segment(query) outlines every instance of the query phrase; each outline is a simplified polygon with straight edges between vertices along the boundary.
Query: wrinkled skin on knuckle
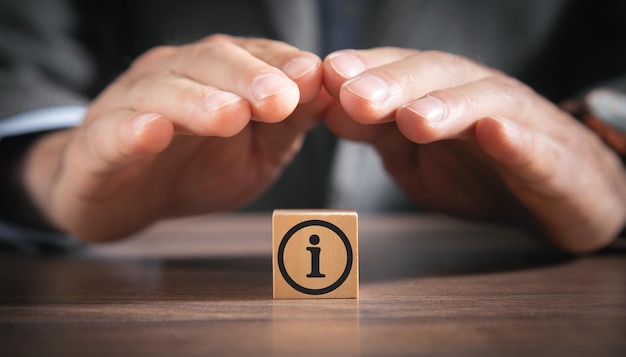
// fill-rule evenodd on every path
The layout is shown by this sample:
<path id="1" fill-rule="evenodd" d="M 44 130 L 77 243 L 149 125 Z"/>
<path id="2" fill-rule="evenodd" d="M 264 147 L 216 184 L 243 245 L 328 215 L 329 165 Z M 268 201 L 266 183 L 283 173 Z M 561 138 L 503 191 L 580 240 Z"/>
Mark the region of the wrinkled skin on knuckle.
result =
<path id="1" fill-rule="evenodd" d="M 166 59 L 171 57 L 173 55 L 178 51 L 176 47 L 172 46 L 158 46 L 150 49 L 138 57 L 132 64 L 130 68 L 131 70 L 139 68 L 150 67 L 161 62 Z"/>
<path id="2" fill-rule="evenodd" d="M 206 44 L 217 44 L 230 43 L 234 40 L 231 36 L 224 34 L 212 34 L 202 39 L 199 43 Z"/>

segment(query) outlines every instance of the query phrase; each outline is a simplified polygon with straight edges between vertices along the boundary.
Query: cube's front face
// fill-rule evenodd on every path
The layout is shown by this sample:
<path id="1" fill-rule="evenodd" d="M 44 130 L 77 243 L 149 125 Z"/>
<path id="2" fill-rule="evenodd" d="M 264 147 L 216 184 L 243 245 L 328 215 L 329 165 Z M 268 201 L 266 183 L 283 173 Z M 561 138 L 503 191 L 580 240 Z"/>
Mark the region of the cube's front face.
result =
<path id="1" fill-rule="evenodd" d="M 357 215 L 355 211 L 324 210 L 275 210 L 273 216 L 273 283 L 275 299 L 358 298 L 358 230 Z"/>

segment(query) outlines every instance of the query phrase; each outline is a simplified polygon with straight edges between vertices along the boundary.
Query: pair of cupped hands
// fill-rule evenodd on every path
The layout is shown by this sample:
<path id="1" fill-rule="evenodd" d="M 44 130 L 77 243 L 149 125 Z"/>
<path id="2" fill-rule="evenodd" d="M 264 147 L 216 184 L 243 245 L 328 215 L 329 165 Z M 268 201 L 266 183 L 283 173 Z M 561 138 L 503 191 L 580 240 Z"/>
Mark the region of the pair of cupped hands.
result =
<path id="1" fill-rule="evenodd" d="M 229 210 L 245 205 L 267 189 L 296 154 L 307 132 L 322 122 L 339 137 L 369 143 L 377 150 L 386 169 L 404 191 L 417 205 L 464 217 L 516 224 L 548 238 L 558 246 L 574 252 L 590 252 L 611 243 L 626 221 L 626 177 L 620 159 L 592 132 L 518 80 L 470 60 L 447 53 L 397 48 L 336 51 L 324 59 L 279 41 L 215 35 L 193 44 L 176 47 L 156 47 L 142 55 L 92 102 L 81 126 L 46 135 L 35 143 L 27 156 L 24 174 L 26 189 L 50 225 L 89 242 L 122 238 L 162 218 Z"/>

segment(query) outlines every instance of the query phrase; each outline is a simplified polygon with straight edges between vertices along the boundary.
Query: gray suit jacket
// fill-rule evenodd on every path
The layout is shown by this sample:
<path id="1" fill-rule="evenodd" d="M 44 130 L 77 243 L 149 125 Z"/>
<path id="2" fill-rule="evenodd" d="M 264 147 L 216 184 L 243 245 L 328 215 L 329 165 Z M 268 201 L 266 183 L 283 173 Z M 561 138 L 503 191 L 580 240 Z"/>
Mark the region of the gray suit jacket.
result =
<path id="1" fill-rule="evenodd" d="M 148 0 L 94 0 L 90 1 L 48 0 L 6 0 L 0 3 L 0 118 L 41 107 L 69 104 L 85 104 L 129 65 L 136 56 L 153 46 L 191 42 L 212 33 L 267 37 L 283 40 L 301 48 L 322 54 L 328 47 L 325 42 L 332 33 L 325 31 L 317 2 L 305 0 L 186 0 L 170 1 Z M 402 0 L 368 0 L 352 6 L 347 0 L 346 16 L 365 7 L 361 14 L 366 27 L 349 47 L 399 46 L 420 49 L 438 49 L 466 56 L 501 70 L 524 81 L 546 96 L 556 101 L 569 97 L 599 82 L 623 76 L 626 71 L 626 13 L 623 0 L 572 1 L 566 0 L 475 0 L 416 1 Z M 299 207 L 322 207 L 325 203 L 331 159 L 336 140 L 320 127 L 310 134 L 301 153 L 269 192 L 250 208 Z"/>

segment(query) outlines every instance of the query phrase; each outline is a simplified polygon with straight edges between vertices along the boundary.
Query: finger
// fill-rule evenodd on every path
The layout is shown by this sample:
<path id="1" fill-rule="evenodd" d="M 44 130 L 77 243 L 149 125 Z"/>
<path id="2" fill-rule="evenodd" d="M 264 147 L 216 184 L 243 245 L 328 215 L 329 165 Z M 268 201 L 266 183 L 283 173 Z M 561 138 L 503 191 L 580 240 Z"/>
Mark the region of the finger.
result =
<path id="1" fill-rule="evenodd" d="M 568 142 L 563 132 L 573 132 L 564 128 L 564 114 L 548 102 L 514 79 L 502 76 L 492 76 L 456 87 L 433 92 L 400 108 L 397 112 L 396 122 L 401 133 L 411 141 L 422 144 L 451 139 L 475 139 L 484 152 L 505 166 L 522 179 L 544 181 L 553 171 L 560 144 L 555 144 L 558 140 Z M 519 113 L 524 113 L 522 118 Z"/>
<path id="2" fill-rule="evenodd" d="M 143 172 L 145 165 L 137 165 L 142 162 L 149 164 L 152 156 L 168 147 L 174 135 L 172 122 L 158 114 L 152 113 L 137 113 L 126 109 L 108 113 L 106 118 L 88 123 L 75 130 L 63 156 L 63 161 L 56 175 L 54 189 L 50 194 L 50 202 L 56 203 L 51 209 L 52 214 L 61 225 L 81 237 L 102 235 L 102 231 L 90 229 L 96 226 L 100 215 L 107 204 L 107 199 L 116 194 L 134 201 L 136 195 L 125 191 L 139 189 L 148 186 L 150 182 L 143 182 L 143 185 L 132 185 Z M 68 217 L 77 217 L 78 212 L 71 212 L 74 207 L 85 207 L 85 202 L 94 207 L 101 207 L 90 212 L 84 211 L 79 214 L 84 220 L 76 222 L 67 222 Z M 160 199 L 154 196 L 145 198 L 146 211 L 142 212 L 142 220 L 154 218 L 147 210 L 158 206 L 147 201 Z M 130 218 L 132 228 L 149 222 L 139 222 L 139 218 Z M 124 227 L 129 228 L 121 223 L 117 228 Z M 128 204 L 137 204 L 129 201 Z M 124 231 L 118 234 L 128 233 Z"/>
<path id="3" fill-rule="evenodd" d="M 300 95 L 297 84 L 281 71 L 275 67 L 254 56 L 243 48 L 221 37 L 215 37 L 209 41 L 183 47 L 173 64 L 174 71 L 200 83 L 233 93 L 245 99 L 250 103 L 253 117 L 258 120 L 268 122 L 277 122 L 282 120 L 292 113 L 299 102 Z"/>
<path id="4" fill-rule="evenodd" d="M 339 93 L 341 86 L 345 81 L 354 77 L 360 74 L 365 70 L 400 60 L 413 54 L 417 51 L 398 48 L 376 48 L 366 50 L 343 50 L 334 52 L 328 55 L 324 61 L 324 85 L 326 89 L 332 97 L 339 99 Z"/>
<path id="5" fill-rule="evenodd" d="M 585 175 L 580 175 L 580 169 L 576 162 L 586 160 L 584 152 L 596 145 L 591 135 L 583 136 L 575 130 L 570 130 L 568 135 L 572 137 L 567 142 L 529 126 L 525 123 L 502 117 L 487 117 L 477 121 L 475 129 L 476 142 L 482 151 L 497 162 L 501 172 L 513 190 L 518 191 L 518 197 L 529 197 L 529 192 L 543 200 L 551 200 L 555 203 L 563 203 L 563 201 L 572 201 L 581 187 L 586 187 Z M 586 141 L 590 146 L 578 152 L 579 141 Z M 519 190 L 524 190 L 525 194 L 519 194 Z"/>
<path id="6" fill-rule="evenodd" d="M 353 119 L 363 123 L 373 123 L 393 120 L 396 109 L 407 102 L 417 99 L 434 90 L 455 86 L 477 80 L 494 72 L 471 61 L 450 54 L 439 52 L 429 51 L 417 53 L 394 62 L 369 69 L 342 84 L 339 95 L 340 101 L 345 110 Z"/>
<path id="7" fill-rule="evenodd" d="M 610 243 L 624 224 L 623 217 L 620 185 L 614 186 L 612 183 L 615 173 L 623 173 L 623 166 L 615 155 L 605 155 L 598 150 L 601 146 L 593 135 L 584 136 L 578 135 L 573 130 L 569 133 L 573 138 L 570 143 L 563 143 L 543 133 L 528 129 L 524 124 L 503 118 L 486 118 L 479 121 L 476 128 L 476 137 L 483 151 L 500 162 L 502 176 L 510 188 L 531 211 L 541 213 L 536 217 L 549 238 L 557 245 L 571 252 L 583 253 L 597 250 Z M 580 143 L 585 141 L 586 145 L 581 147 Z M 590 168 L 585 171 L 582 167 Z"/>
<path id="8" fill-rule="evenodd" d="M 317 96 L 322 86 L 322 60 L 316 55 L 306 51 L 302 51 L 295 47 L 283 42 L 259 38 L 246 38 L 225 36 L 230 40 L 264 62 L 281 70 L 291 79 L 297 84 L 300 91 L 300 103 L 305 103 L 310 101 Z"/>
<path id="9" fill-rule="evenodd" d="M 249 121 L 252 114 L 249 103 L 238 95 L 209 86 L 201 84 L 172 72 L 154 73 L 147 74 L 134 81 L 117 93 L 116 98 L 108 98 L 109 101 L 114 100 L 121 101 L 120 95 L 125 95 L 125 99 L 131 109 L 137 112 L 148 112 L 159 113 L 173 121 L 177 132 L 205 136 L 216 136 L 227 137 L 235 135 L 243 129 Z"/>
<path id="10" fill-rule="evenodd" d="M 267 153 L 268 157 L 275 158 L 274 160 L 278 167 L 283 167 L 299 150 L 304 138 L 304 134 L 316 126 L 321 120 L 323 114 L 334 101 L 323 89 L 315 99 L 307 103 L 300 105 L 292 115 L 282 122 L 277 124 L 255 123 L 257 146 L 258 153 L 262 152 Z"/>
<path id="11" fill-rule="evenodd" d="M 350 117 L 345 111 L 340 104 L 335 102 L 329 108 L 326 112 L 324 122 L 328 129 L 337 136 L 348 140 L 355 141 L 372 143 L 377 140 L 381 133 L 381 128 L 389 126 L 396 127 L 395 123 L 363 124 L 353 120 Z"/>
<path id="12" fill-rule="evenodd" d="M 400 172 L 408 172 L 407 163 L 411 161 L 412 150 L 413 143 L 404 137 L 399 131 L 396 124 L 392 122 L 381 123 L 377 124 L 362 124 L 352 120 L 338 103 L 334 102 L 326 112 L 325 123 L 328 129 L 337 136 L 348 140 L 360 142 L 366 142 L 372 145 L 379 153 L 386 170 L 397 178 L 401 176 Z"/>
<path id="13" fill-rule="evenodd" d="M 458 86 L 432 92 L 399 108 L 396 114 L 396 121 L 402 133 L 413 142 L 422 144 L 447 139 L 464 139 L 472 136 L 477 120 L 487 117 L 505 117 L 517 120 L 536 130 L 557 136 L 562 136 L 563 123 L 572 124 L 572 120 L 557 108 L 546 100 L 542 98 L 525 85 L 512 78 L 500 75 L 495 75 Z"/>
<path id="14" fill-rule="evenodd" d="M 554 181 L 556 165 L 559 161 L 559 157 L 563 156 L 562 147 L 553 137 L 520 123 L 504 117 L 487 117 L 476 121 L 475 132 L 476 141 L 481 149 L 490 157 L 496 160 L 502 167 L 506 168 L 506 176 L 513 176 L 517 179 L 522 179 L 525 184 L 529 185 L 548 196 L 559 192 L 558 183 Z"/>
<path id="15" fill-rule="evenodd" d="M 108 113 L 106 116 L 90 122 L 78 128 L 70 145 L 67 150 L 68 167 L 76 169 L 75 177 L 102 177 L 106 180 L 107 176 L 126 167 L 130 164 L 164 150 L 170 143 L 174 134 L 174 126 L 172 121 L 156 113 L 140 113 L 130 110 L 119 110 Z"/>
<path id="16" fill-rule="evenodd" d="M 63 228 L 81 239 L 101 240 L 105 237 L 123 236 L 153 221 L 158 215 L 159 202 L 163 198 L 159 195 L 145 195 L 142 191 L 160 178 L 144 175 L 146 166 L 152 163 L 153 154 L 163 151 L 169 146 L 174 134 L 173 123 L 157 113 L 139 113 L 128 110 L 118 110 L 94 121 L 85 124 L 74 130 L 64 151 L 49 193 L 49 211 L 54 220 Z M 110 220 L 110 214 L 124 208 L 141 206 L 141 210 L 131 210 L 124 215 L 115 214 L 116 225 L 104 227 Z M 116 195 L 117 199 L 107 200 Z M 140 203 L 137 197 L 143 197 Z"/>

